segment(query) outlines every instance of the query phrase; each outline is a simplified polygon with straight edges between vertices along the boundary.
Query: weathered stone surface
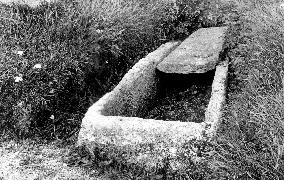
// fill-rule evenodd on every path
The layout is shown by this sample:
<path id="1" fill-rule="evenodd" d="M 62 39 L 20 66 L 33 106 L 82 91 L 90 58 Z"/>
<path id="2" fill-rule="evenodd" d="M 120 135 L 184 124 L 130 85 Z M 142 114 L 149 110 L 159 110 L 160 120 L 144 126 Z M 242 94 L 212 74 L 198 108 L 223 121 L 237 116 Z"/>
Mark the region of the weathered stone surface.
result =
<path id="1" fill-rule="evenodd" d="M 200 123 L 156 120 L 150 119 L 145 119 L 134 117 L 143 112 L 152 99 L 156 98 L 156 93 L 158 93 L 158 89 L 157 85 L 159 80 L 156 74 L 156 65 L 175 48 L 180 44 L 176 42 L 174 43 L 167 43 L 141 60 L 126 74 L 122 80 L 114 90 L 104 96 L 89 108 L 82 121 L 78 139 L 78 145 L 87 147 L 91 155 L 96 149 L 101 148 L 107 153 L 110 158 L 114 153 L 115 156 L 126 151 L 133 153 L 128 157 L 124 157 L 124 160 L 129 163 L 141 164 L 141 167 L 153 168 L 163 164 L 164 159 L 175 151 L 187 151 L 184 144 L 194 139 L 201 139 L 205 127 L 205 123 Z"/>
<path id="2" fill-rule="evenodd" d="M 117 160 L 122 159 L 126 164 L 131 164 L 133 163 L 141 167 L 144 167 L 148 169 L 158 169 L 160 164 L 161 166 L 164 160 L 169 156 L 173 158 L 179 154 L 184 152 L 188 152 L 188 156 L 196 156 L 197 151 L 189 148 L 191 146 L 191 142 L 202 140 L 204 131 L 206 124 L 204 123 L 183 122 L 175 121 L 166 121 L 150 119 L 145 119 L 134 117 L 104 116 L 95 115 L 97 116 L 88 116 L 84 118 L 83 123 L 84 125 L 80 131 L 78 142 L 80 146 L 85 146 L 91 154 L 99 149 L 107 154 L 108 158 Z M 181 161 L 178 157 L 175 161 Z"/>
<path id="3" fill-rule="evenodd" d="M 227 27 L 213 27 L 211 28 L 202 28 L 198 30 L 192 34 L 184 41 L 160 63 L 158 64 L 157 69 L 163 72 L 168 73 L 178 73 L 182 74 L 195 73 L 202 73 L 206 72 L 215 68 L 219 60 L 219 55 L 222 50 L 222 48 Z"/>
<path id="4" fill-rule="evenodd" d="M 156 74 L 156 68 L 157 64 L 163 60 L 168 54 L 180 44 L 180 42 L 170 42 L 172 43 L 167 43 L 159 48 L 155 51 L 149 54 L 132 67 L 125 75 L 118 85 L 109 93 L 104 96 L 96 103 L 95 107 L 101 107 L 100 113 L 105 116 L 127 116 L 129 117 L 134 116 L 141 117 L 147 110 L 148 105 L 152 103 L 156 99 L 159 80 Z"/>
<path id="5" fill-rule="evenodd" d="M 199 149 L 195 147 L 198 142 L 203 140 L 205 134 L 212 135 L 220 116 L 220 112 L 213 112 L 220 110 L 224 99 L 225 82 L 226 76 L 224 76 L 225 70 L 222 63 L 221 67 L 217 66 L 216 70 L 221 72 L 215 72 L 215 78 L 213 82 L 213 93 L 212 91 L 213 100 L 211 97 L 209 104 L 213 104 L 206 110 L 207 115 L 205 121 L 200 123 L 173 121 L 168 121 L 149 119 L 145 119 L 134 117 L 147 111 L 147 106 L 152 103 L 152 100 L 156 98 L 159 91 L 159 79 L 156 73 L 157 64 L 163 60 L 171 51 L 177 47 L 179 43 L 175 42 L 166 44 L 139 61 L 124 77 L 120 83 L 110 92 L 105 95 L 89 108 L 83 119 L 78 138 L 78 145 L 87 148 L 92 157 L 108 162 L 116 160 L 126 165 L 134 164 L 151 172 L 160 168 L 164 168 L 165 160 L 170 160 L 170 165 L 174 169 L 187 169 L 188 157 L 193 161 L 200 161 L 200 157 L 197 156 Z M 220 97 L 221 101 L 215 99 Z"/>
<path id="6" fill-rule="evenodd" d="M 213 82 L 212 84 L 212 88 L 211 97 L 205 113 L 205 122 L 210 128 L 207 129 L 205 133 L 207 134 L 207 136 L 211 137 L 215 136 L 216 131 L 220 122 L 220 121 L 222 114 L 222 109 L 225 102 L 226 96 L 226 90 L 228 74 L 228 63 L 229 65 L 228 59 L 224 61 L 219 63 L 216 69 Z"/>

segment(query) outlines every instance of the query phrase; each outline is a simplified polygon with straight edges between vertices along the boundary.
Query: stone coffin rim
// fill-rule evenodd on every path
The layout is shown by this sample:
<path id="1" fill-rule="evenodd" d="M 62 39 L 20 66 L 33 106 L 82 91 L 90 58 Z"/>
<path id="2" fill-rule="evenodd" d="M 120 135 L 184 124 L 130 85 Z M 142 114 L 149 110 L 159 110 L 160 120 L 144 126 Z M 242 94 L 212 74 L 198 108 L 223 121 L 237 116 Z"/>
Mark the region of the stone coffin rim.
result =
<path id="1" fill-rule="evenodd" d="M 131 120 L 134 124 L 140 121 L 140 126 L 131 129 L 147 129 L 147 122 L 151 122 L 155 125 L 171 126 L 172 124 L 176 124 L 176 126 L 179 126 L 176 131 L 178 133 L 182 136 L 182 131 L 179 130 L 186 126 L 190 126 L 187 128 L 191 128 L 192 131 L 199 132 L 194 135 L 189 135 L 190 137 L 200 139 L 201 135 L 203 135 L 206 131 L 210 132 L 212 138 L 215 133 L 217 126 L 217 122 L 220 118 L 220 112 L 215 112 L 215 110 L 220 111 L 220 108 L 222 108 L 222 104 L 225 100 L 223 96 L 220 100 L 220 96 L 212 96 L 212 93 L 215 93 L 216 87 L 214 90 L 213 85 L 214 83 L 220 84 L 220 80 L 214 80 L 217 73 L 217 69 L 220 69 L 223 65 L 224 67 L 228 66 L 228 61 L 224 61 L 218 65 L 215 71 L 214 79 L 212 84 L 212 90 L 211 97 L 206 109 L 205 116 L 205 121 L 198 123 L 192 122 L 170 121 L 151 119 L 146 119 L 133 116 L 126 116 L 128 117 L 117 115 L 116 116 L 110 115 L 103 115 L 102 111 L 104 110 L 107 100 L 116 95 L 114 92 L 115 90 L 119 91 L 118 84 L 111 92 L 107 93 L 89 108 L 84 117 L 83 120 L 80 132 L 82 130 L 86 132 L 90 135 L 94 135 L 94 132 L 87 132 L 90 130 L 95 130 L 94 126 L 99 127 L 109 127 L 111 121 L 118 126 L 120 126 L 125 122 Z M 216 89 L 220 89 L 221 96 L 225 91 L 225 85 L 221 86 Z M 83 140 L 84 139 L 88 141 L 93 138 L 89 139 L 80 135 L 79 139 Z M 86 124 L 90 125 L 89 130 L 85 129 Z M 101 122 L 95 119 L 103 119 L 106 121 Z M 217 100 L 217 104 L 216 102 L 212 103 L 213 99 Z M 226 74 L 227 70 L 226 68 L 223 73 Z M 222 85 L 226 82 L 221 82 Z M 210 105 L 210 109 L 208 108 Z"/>
<path id="2" fill-rule="evenodd" d="M 164 53 L 172 50 L 176 45 L 167 42 L 164 46 L 149 54 L 146 58 L 149 56 L 148 62 L 142 59 L 125 75 L 121 81 L 111 92 L 107 93 L 89 108 L 83 119 L 77 142 L 77 146 L 86 147 L 91 157 L 96 158 L 96 150 L 107 147 L 105 152 L 112 154 L 113 150 L 116 152 L 125 152 L 125 148 L 134 152 L 138 152 L 136 148 L 142 147 L 142 155 L 130 155 L 134 158 L 127 159 L 127 163 L 135 162 L 141 162 L 143 167 L 145 166 L 144 161 L 149 168 L 155 167 L 157 162 L 163 162 L 161 158 L 165 158 L 171 153 L 174 158 L 176 154 L 171 152 L 170 149 L 175 149 L 179 151 L 185 148 L 184 145 L 196 140 L 209 140 L 215 135 L 222 112 L 220 111 L 225 100 L 225 87 L 224 83 L 227 77 L 228 61 L 225 61 L 216 67 L 214 78 L 212 85 L 212 92 L 216 93 L 211 97 L 205 113 L 205 121 L 199 123 L 191 122 L 169 121 L 150 119 L 146 119 L 130 116 L 126 117 L 118 114 L 124 114 L 124 110 L 120 112 L 121 104 L 121 90 L 125 91 L 132 88 L 131 84 L 121 88 L 122 82 L 137 83 L 132 77 L 136 75 L 135 78 L 147 78 L 139 68 L 144 68 L 151 65 L 151 72 L 159 60 L 155 60 L 156 54 L 160 58 L 164 57 L 161 53 L 161 49 Z M 109 111 L 105 111 L 106 108 L 111 107 L 110 104 L 117 106 Z M 155 148 L 149 153 L 148 148 L 151 146 Z M 138 88 L 139 90 L 143 90 L 143 85 Z M 216 74 L 222 75 L 215 78 Z M 219 85 L 213 88 L 213 84 Z M 217 69 L 222 70 L 217 73 Z M 138 97 L 134 93 L 134 98 Z M 130 110 L 136 111 L 136 108 Z M 114 100 L 118 96 L 119 99 Z M 127 78 L 131 79 L 129 82 Z M 167 154 L 161 154 L 165 152 Z M 139 75 L 133 73 L 141 74 Z"/>
<path id="3" fill-rule="evenodd" d="M 121 93 L 122 88 L 130 88 L 131 86 L 129 85 L 121 87 L 125 82 L 133 83 L 136 81 L 127 81 L 128 77 L 130 79 L 133 77 L 139 78 L 140 76 L 133 75 L 133 73 L 138 72 L 144 74 L 139 69 L 140 65 L 145 66 L 148 64 L 142 60 L 137 63 L 123 78 L 120 82 L 112 91 L 107 93 L 91 106 L 86 113 L 82 123 L 80 132 L 85 132 L 83 133 L 79 133 L 79 145 L 86 141 L 92 141 L 95 137 L 97 132 L 104 128 L 113 129 L 127 125 L 128 129 L 126 128 L 122 128 L 124 133 L 135 131 L 142 130 L 150 136 L 154 133 L 159 134 L 166 134 L 169 132 L 173 132 L 177 137 L 168 137 L 174 141 L 174 139 L 179 139 L 185 136 L 189 138 L 183 138 L 186 140 L 195 138 L 200 139 L 207 123 L 203 122 L 198 123 L 192 122 L 170 121 L 152 119 L 148 119 L 132 116 L 110 115 L 105 115 L 110 112 L 105 112 L 105 108 L 109 107 L 108 102 L 109 100 L 117 98 L 117 93 Z M 174 48 L 176 48 L 180 42 L 176 42 L 174 43 L 166 43 L 163 47 L 171 46 Z M 163 128 L 168 130 L 164 131 L 161 130 Z M 152 135 L 152 142 L 155 141 Z M 160 131 L 155 131 L 155 128 L 160 130 Z M 125 141 L 131 141 L 126 138 Z M 111 115 L 115 111 L 111 111 Z M 111 139 L 106 141 L 111 142 Z M 139 143 L 138 141 L 132 143 Z M 151 55 L 149 54 L 146 58 Z M 169 49 L 172 51 L 172 48 Z M 152 62 L 149 63 L 152 64 Z"/>

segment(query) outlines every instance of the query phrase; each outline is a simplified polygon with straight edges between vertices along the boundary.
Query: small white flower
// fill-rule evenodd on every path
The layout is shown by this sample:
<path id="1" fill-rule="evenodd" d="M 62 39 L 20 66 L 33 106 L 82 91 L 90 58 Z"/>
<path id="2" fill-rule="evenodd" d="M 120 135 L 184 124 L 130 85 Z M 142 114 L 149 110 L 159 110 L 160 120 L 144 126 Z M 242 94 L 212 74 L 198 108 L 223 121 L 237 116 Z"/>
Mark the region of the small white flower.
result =
<path id="1" fill-rule="evenodd" d="M 280 4 L 280 8 L 284 9 L 284 2 Z"/>
<path id="2" fill-rule="evenodd" d="M 20 56 L 22 56 L 24 52 L 25 51 L 17 51 L 17 54 Z"/>
<path id="3" fill-rule="evenodd" d="M 15 82 L 17 82 L 23 81 L 23 78 L 20 76 L 16 76 L 15 78 L 14 76 Z"/>
<path id="4" fill-rule="evenodd" d="M 104 31 L 100 29 L 96 29 L 96 32 L 99 34 L 103 32 Z"/>
<path id="5" fill-rule="evenodd" d="M 51 94 L 54 94 L 54 89 L 52 89 L 48 92 Z"/>
<path id="6" fill-rule="evenodd" d="M 173 147 L 169 149 L 169 151 L 174 157 L 176 155 L 177 151 L 177 149 Z"/>
<path id="7" fill-rule="evenodd" d="M 42 68 L 41 64 L 35 64 L 33 67 L 33 69 L 38 69 Z"/>
<path id="8" fill-rule="evenodd" d="M 17 105 L 17 106 L 22 107 L 23 105 L 23 101 L 20 101 Z"/>
<path id="9" fill-rule="evenodd" d="M 52 115 L 51 114 L 50 119 L 54 120 L 54 115 Z"/>

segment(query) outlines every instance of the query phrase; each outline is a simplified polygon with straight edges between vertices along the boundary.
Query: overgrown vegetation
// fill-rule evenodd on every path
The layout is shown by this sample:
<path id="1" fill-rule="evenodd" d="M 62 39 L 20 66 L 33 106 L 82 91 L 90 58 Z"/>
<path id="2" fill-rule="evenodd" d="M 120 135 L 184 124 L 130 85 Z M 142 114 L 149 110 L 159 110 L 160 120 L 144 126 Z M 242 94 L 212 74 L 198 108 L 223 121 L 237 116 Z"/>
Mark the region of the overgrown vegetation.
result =
<path id="1" fill-rule="evenodd" d="M 11 132 L 19 137 L 30 136 L 35 134 L 47 138 L 67 138 L 77 133 L 83 115 L 88 107 L 105 93 L 113 88 L 127 71 L 134 64 L 142 57 L 164 43 L 171 40 L 182 39 L 198 28 L 203 27 L 230 25 L 230 30 L 226 48 L 230 62 L 230 75 L 227 102 L 222 123 L 215 141 L 209 145 L 214 151 L 214 155 L 206 158 L 203 164 L 189 163 L 189 171 L 183 172 L 185 176 L 176 175 L 176 177 L 203 179 L 284 179 L 283 153 L 284 149 L 283 109 L 284 105 L 283 92 L 284 81 L 283 64 L 284 9 L 280 7 L 280 1 L 257 0 L 236 0 L 232 1 L 218 0 L 194 0 L 190 1 L 179 0 L 176 7 L 172 1 L 142 0 L 98 1 L 61 1 L 50 4 L 44 3 L 38 7 L 34 8 L 24 5 L 15 4 L 11 6 L 1 4 L 0 27 L 1 40 L 0 47 L 0 127 L 3 132 Z M 153 176 L 153 178 L 161 178 L 170 177 L 170 172 L 163 172 L 165 176 Z"/>
<path id="2" fill-rule="evenodd" d="M 174 7 L 172 2 L 151 0 L 147 2 L 138 0 L 126 1 L 62 1 L 54 3 L 42 3 L 39 7 L 32 8 L 26 5 L 15 4 L 11 6 L 1 5 L 1 64 L 1 120 L 1 129 L 9 130 L 21 137 L 28 136 L 34 133 L 42 137 L 51 138 L 66 138 L 78 131 L 82 117 L 88 107 L 105 93 L 113 88 L 132 65 L 148 53 L 166 41 L 185 37 L 199 26 L 199 16 L 207 5 L 201 5 L 199 1 L 187 2 L 180 2 L 179 10 Z"/>
<path id="3" fill-rule="evenodd" d="M 260 1 L 242 1 L 238 4 L 239 9 L 243 11 L 241 16 L 243 25 L 237 39 L 237 47 L 231 51 L 231 68 L 235 73 L 234 79 L 229 85 L 228 103 L 225 112 L 222 125 L 216 140 L 216 155 L 212 165 L 216 170 L 214 175 L 215 179 L 231 177 L 231 179 L 284 179 L 283 142 L 283 106 L 283 37 L 283 15 L 284 11 L 277 0 L 273 2 L 262 0 Z"/>

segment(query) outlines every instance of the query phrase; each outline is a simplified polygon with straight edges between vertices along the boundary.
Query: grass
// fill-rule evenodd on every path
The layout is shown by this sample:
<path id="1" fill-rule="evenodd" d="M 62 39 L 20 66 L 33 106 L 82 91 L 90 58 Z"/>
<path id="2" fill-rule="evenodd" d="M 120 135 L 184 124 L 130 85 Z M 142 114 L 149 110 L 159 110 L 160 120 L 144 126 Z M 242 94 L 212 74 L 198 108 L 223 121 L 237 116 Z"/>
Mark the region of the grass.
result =
<path id="1" fill-rule="evenodd" d="M 55 4 L 44 4 L 36 8 L 31 8 L 25 5 L 15 5 L 11 7 L 4 7 L 7 13 L 2 16 L 2 43 L 1 56 L 2 64 L 7 64 L 1 67 L 1 71 L 6 73 L 1 74 L 1 95 L 3 112 L 3 116 L 9 124 L 14 125 L 9 129 L 15 129 L 20 136 L 29 131 L 29 125 L 39 132 L 45 131 L 52 138 L 72 133 L 72 129 L 78 129 L 80 125 L 80 120 L 89 104 L 111 89 L 135 61 L 135 57 L 141 57 L 146 53 L 147 49 L 155 47 L 155 40 L 159 35 L 154 33 L 160 28 L 154 25 L 161 21 L 164 6 L 155 7 L 155 2 L 141 6 L 135 1 L 127 3 L 123 1 L 90 2 L 84 1 L 69 3 L 62 1 Z M 13 82 L 15 77 L 21 75 L 25 81 L 17 83 Z M 14 53 L 20 50 L 25 52 L 20 58 Z M 34 64 L 42 64 L 42 69 L 33 69 Z M 19 118 L 31 125 L 17 123 Z M 55 120 L 49 119 L 53 115 Z M 123 24 L 122 19 L 128 22 Z M 58 135 L 54 132 L 63 132 Z M 26 129 L 23 133 L 20 129 Z M 16 92 L 11 94 L 11 90 Z"/>
<path id="2" fill-rule="evenodd" d="M 62 0 L 55 3 L 44 3 L 37 7 L 33 8 L 23 4 L 1 5 L 0 28 L 1 41 L 0 46 L 0 68 L 1 72 L 0 81 L 0 115 L 1 121 L 0 126 L 2 135 L 8 135 L 13 139 L 24 139 L 14 148 L 9 149 L 4 152 L 9 157 L 19 147 L 26 148 L 31 153 L 35 147 L 23 140 L 27 138 L 37 142 L 37 139 L 53 140 L 58 139 L 68 139 L 76 134 L 80 127 L 81 120 L 87 108 L 105 93 L 113 88 L 127 71 L 133 65 L 141 58 L 163 43 L 171 40 L 184 38 L 200 26 L 210 26 L 218 24 L 205 15 L 201 16 L 202 13 L 206 14 L 211 4 L 203 4 L 199 1 L 187 2 L 180 2 L 180 11 L 173 6 L 172 2 L 151 0 L 146 2 L 138 0 L 126 1 L 66 1 Z M 54 158 L 58 159 L 57 155 L 53 155 L 41 162 L 32 163 L 38 156 L 32 154 L 28 161 L 36 166 L 45 167 L 42 174 L 38 178 L 49 179 L 48 171 L 55 175 L 58 169 L 52 170 L 43 164 Z M 14 157 L 18 161 L 24 160 L 27 153 L 23 153 L 18 157 Z M 205 23 L 198 23 L 201 17 Z M 68 156 L 65 152 L 58 155 Z M 19 165 L 20 171 L 25 168 Z M 83 170 L 79 174 L 86 174 Z M 51 153 L 54 149 L 48 149 Z M 74 161 L 81 161 L 82 158 Z M 46 147 L 50 147 L 47 142 Z"/>
<path id="3" fill-rule="evenodd" d="M 276 2 L 266 1 L 242 1 L 238 8 L 243 9 L 242 16 L 243 26 L 238 37 L 238 46 L 233 50 L 231 50 L 231 72 L 236 72 L 230 77 L 236 79 L 229 84 L 228 102 L 220 129 L 216 141 L 216 155 L 212 161 L 212 165 L 216 170 L 214 175 L 216 179 L 230 177 L 233 179 L 284 179 L 283 158 L 283 101 L 283 44 L 282 38 L 283 34 L 283 11 Z"/>
<path id="4" fill-rule="evenodd" d="M 179 8 L 178 12 L 171 2 L 151 0 L 147 2 L 137 0 L 127 1 L 62 1 L 51 4 L 43 4 L 36 8 L 15 4 L 9 7 L 1 3 L 0 28 L 0 72 L 0 127 L 3 133 L 9 134 L 15 139 L 26 137 L 53 139 L 66 139 L 76 136 L 83 116 L 87 108 L 102 95 L 113 88 L 132 65 L 162 43 L 175 39 L 183 39 L 197 28 L 214 26 L 231 25 L 226 48 L 230 62 L 230 72 L 227 103 L 217 137 L 209 146 L 214 150 L 214 155 L 206 158 L 206 164 L 196 164 L 186 171 L 182 177 L 201 179 L 284 179 L 283 160 L 283 103 L 283 83 L 283 18 L 284 10 L 279 7 L 280 1 L 257 0 L 211 1 L 178 1 Z M 47 158 L 39 158 L 39 154 L 46 155 L 43 150 L 38 151 L 40 143 L 33 144 L 23 140 L 20 145 L 2 139 L 1 154 L 2 162 L 12 158 L 17 171 L 31 172 L 28 167 L 52 174 L 41 174 L 39 178 L 49 179 L 59 170 L 43 165 L 54 158 L 58 164 L 59 156 L 68 157 L 71 163 L 81 162 L 81 167 L 88 164 L 88 160 L 85 161 L 82 154 L 76 159 L 76 152 L 65 153 L 73 146 L 67 146 L 60 151 L 60 147 L 46 144 L 42 145 L 48 149 Z M 89 178 L 89 170 L 64 167 L 63 170 L 78 172 L 78 178 Z M 114 172 L 111 178 L 123 179 L 121 173 L 108 169 L 103 173 Z M 26 162 L 26 165 L 16 167 L 17 162 Z M 15 82 L 17 76 L 22 77 L 23 81 Z M 43 68 L 32 68 L 37 64 L 41 64 Z M 63 166 L 64 162 L 59 161 L 58 166 Z M 158 175 L 152 179 L 165 178 Z M 16 54 L 23 50 L 23 55 Z M 20 147 L 27 150 L 19 151 Z M 11 148 L 7 148 L 10 143 Z"/>
<path id="5" fill-rule="evenodd" d="M 94 179 L 113 179 L 114 172 L 103 173 L 98 169 L 94 169 L 90 163 L 87 153 L 79 149 L 75 150 L 74 144 L 70 142 L 68 143 L 60 141 L 54 141 L 51 143 L 47 143 L 42 141 L 26 140 L 19 142 L 12 140 L 1 142 L 0 149 L 0 161 L 0 179 L 26 180 L 37 179 L 39 180 L 44 179 L 66 179 L 81 180 L 85 179 L 89 180 Z"/>
<path id="6" fill-rule="evenodd" d="M 0 125 L 20 137 L 28 136 L 35 134 L 53 139 L 66 138 L 79 130 L 81 120 L 87 108 L 100 97 L 114 87 L 122 77 L 138 60 L 163 43 L 175 39 L 182 39 L 200 26 L 214 25 L 214 20 L 206 19 L 206 14 L 209 8 L 215 9 L 210 3 L 204 4 L 198 1 L 188 2 L 179 2 L 183 4 L 178 12 L 171 2 L 151 0 L 147 3 L 139 0 L 127 1 L 62 1 L 54 3 L 44 3 L 37 7 L 32 8 L 24 4 L 1 5 L 1 57 L 1 95 L 1 119 L 4 119 Z M 42 68 L 33 68 L 40 64 Z M 19 82 L 15 82 L 16 79 L 24 79 Z M 202 17 L 202 23 L 198 23 Z"/>
<path id="7" fill-rule="evenodd" d="M 91 179 L 91 172 L 79 167 L 71 167 L 64 161 L 63 157 L 67 157 L 68 153 L 69 147 L 64 148 L 60 148 L 55 145 L 49 145 L 26 141 L 22 144 L 12 141 L 1 143 L 1 150 L 0 177 L 6 179 L 57 179 Z"/>

